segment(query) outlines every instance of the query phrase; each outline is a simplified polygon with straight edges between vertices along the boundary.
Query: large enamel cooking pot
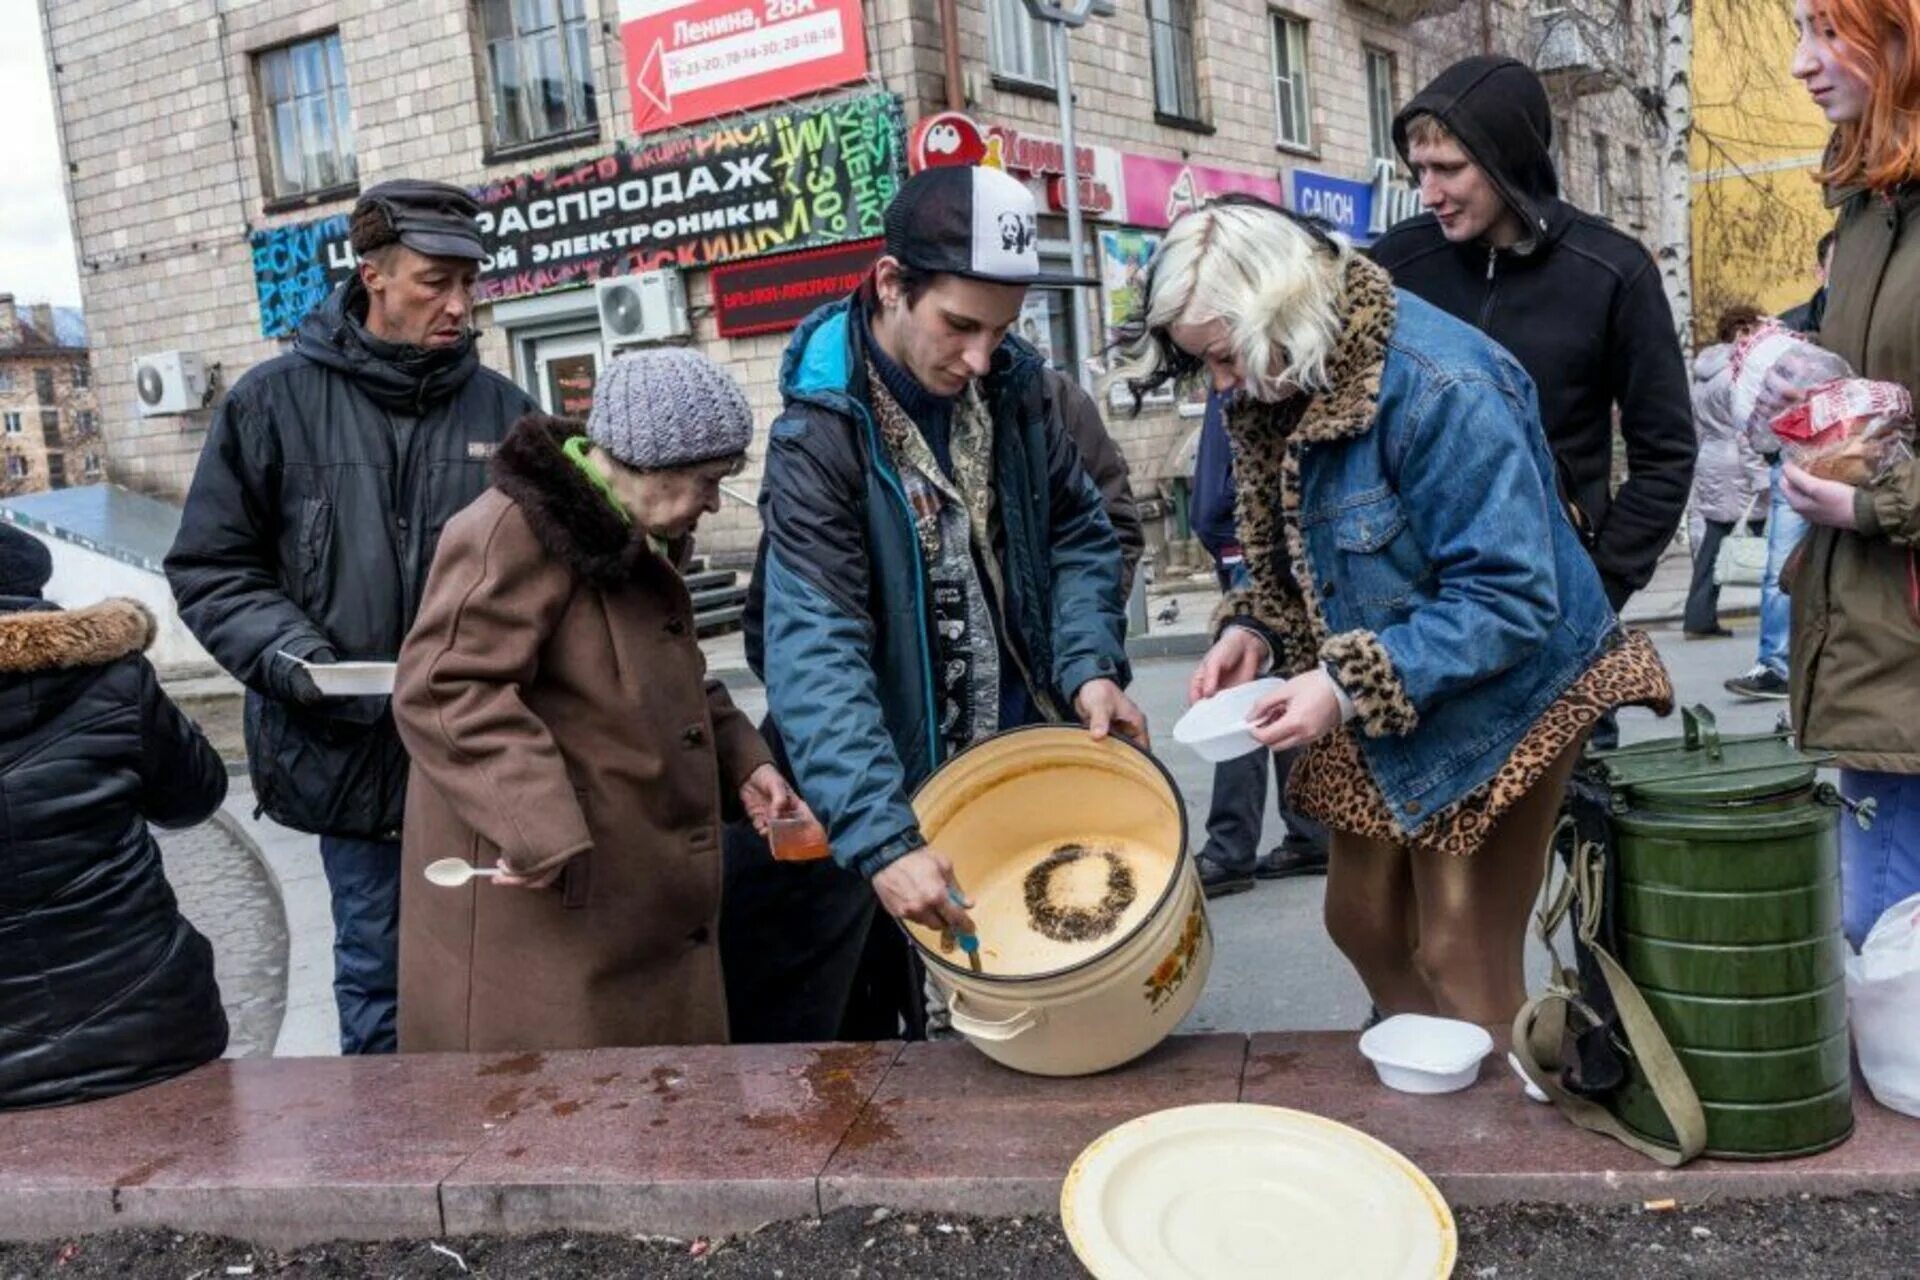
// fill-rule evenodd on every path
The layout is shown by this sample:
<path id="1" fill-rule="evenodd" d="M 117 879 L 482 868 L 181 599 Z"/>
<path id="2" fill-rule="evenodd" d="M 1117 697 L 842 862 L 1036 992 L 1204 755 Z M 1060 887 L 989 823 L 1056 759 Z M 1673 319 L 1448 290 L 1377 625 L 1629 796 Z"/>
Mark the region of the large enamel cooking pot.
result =
<path id="1" fill-rule="evenodd" d="M 1115 737 L 1098 742 L 1078 727 L 1036 726 L 1002 733 L 957 755 L 928 780 L 913 799 L 928 844 L 953 862 L 960 885 L 973 901 L 983 972 L 972 972 L 964 954 L 934 931 L 910 924 L 907 930 L 947 1000 L 954 1027 L 987 1055 L 1018 1071 L 1057 1076 L 1088 1074 L 1120 1065 L 1150 1050 L 1182 1021 L 1197 1000 L 1211 965 L 1212 940 L 1197 870 L 1185 854 L 1188 835 L 1184 805 L 1172 777 L 1153 757 Z"/>

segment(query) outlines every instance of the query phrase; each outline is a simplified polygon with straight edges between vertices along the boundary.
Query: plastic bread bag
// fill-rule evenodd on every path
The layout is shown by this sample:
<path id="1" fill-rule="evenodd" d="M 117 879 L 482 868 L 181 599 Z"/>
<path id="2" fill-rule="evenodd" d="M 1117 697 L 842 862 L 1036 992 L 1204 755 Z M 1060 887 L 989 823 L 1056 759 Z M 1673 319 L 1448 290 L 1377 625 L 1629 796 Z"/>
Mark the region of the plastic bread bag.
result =
<path id="1" fill-rule="evenodd" d="M 1814 476 L 1855 486 L 1869 485 L 1895 463 L 1912 459 L 1912 397 L 1903 385 L 1847 377 L 1818 387 L 1774 420 L 1771 430 L 1783 445 L 1788 459 Z"/>
<path id="2" fill-rule="evenodd" d="M 1734 422 L 1744 430 L 1753 449 L 1764 456 L 1780 452 L 1783 444 L 1771 431 L 1772 423 L 1814 388 L 1854 375 L 1846 361 L 1772 319 L 1752 329 L 1734 344 L 1732 359 L 1733 384 L 1730 396 Z"/>

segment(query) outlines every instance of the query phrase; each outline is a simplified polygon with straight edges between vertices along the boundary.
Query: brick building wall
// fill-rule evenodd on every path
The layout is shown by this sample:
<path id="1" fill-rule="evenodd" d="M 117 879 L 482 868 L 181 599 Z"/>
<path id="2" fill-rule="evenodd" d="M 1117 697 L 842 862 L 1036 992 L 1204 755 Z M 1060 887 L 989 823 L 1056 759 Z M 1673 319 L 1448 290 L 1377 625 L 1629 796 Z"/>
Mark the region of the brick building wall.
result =
<path id="1" fill-rule="evenodd" d="M 345 68 L 360 186 L 403 175 L 472 185 L 604 153 L 633 134 L 613 0 L 584 0 L 599 130 L 564 149 L 514 155 L 489 154 L 478 10 L 473 0 L 182 0 L 41 0 L 86 310 L 92 333 L 108 468 L 115 481 L 177 500 L 191 479 L 209 412 L 142 418 L 135 409 L 131 362 L 139 354 L 180 348 L 201 354 L 223 387 L 283 346 L 262 336 L 248 233 L 348 210 L 351 189 L 314 203 L 274 204 L 267 190 L 258 54 L 290 42 L 337 30 Z M 1283 182 L 1296 166 L 1359 180 L 1371 174 L 1364 47 L 1394 54 L 1396 106 L 1446 61 L 1487 44 L 1525 54 L 1526 5 L 1509 0 L 1411 26 L 1352 0 L 1299 0 L 1284 11 L 1308 21 L 1313 145 L 1305 151 L 1276 147 L 1272 13 L 1265 0 L 1210 0 L 1196 7 L 1195 60 L 1205 131 L 1157 122 L 1146 0 L 1120 0 L 1118 13 L 1073 35 L 1081 143 L 1257 173 Z M 903 96 L 909 121 L 944 106 L 946 89 L 935 0 L 869 0 L 865 6 L 871 81 Z M 1054 102 L 993 73 L 987 0 L 959 0 L 965 87 L 975 117 L 1047 136 L 1058 131 Z M 763 431 L 779 407 L 775 377 L 786 334 L 719 340 L 705 270 L 687 277 L 696 341 L 742 379 Z M 1144 490 L 1159 487 L 1194 420 L 1164 408 L 1135 418 L 1115 410 L 1108 416 Z M 732 502 L 703 528 L 703 543 L 725 559 L 745 555 L 758 529 L 752 508 Z M 530 385 L 533 377 L 494 308 L 479 309 L 484 361 Z M 1595 98 L 1567 99 L 1575 139 L 1602 132 Z M 736 489 L 748 497 L 757 492 L 762 436 Z M 1574 191 L 1590 158 L 1578 142 L 1567 156 Z M 1484 8 L 1498 19 L 1482 34 L 1469 19 Z M 1042 235 L 1064 234 L 1051 218 Z"/>
<path id="2" fill-rule="evenodd" d="M 64 487 L 102 478 L 97 408 L 87 348 L 61 342 L 50 306 L 19 306 L 10 294 L 0 294 L 0 496 Z"/>

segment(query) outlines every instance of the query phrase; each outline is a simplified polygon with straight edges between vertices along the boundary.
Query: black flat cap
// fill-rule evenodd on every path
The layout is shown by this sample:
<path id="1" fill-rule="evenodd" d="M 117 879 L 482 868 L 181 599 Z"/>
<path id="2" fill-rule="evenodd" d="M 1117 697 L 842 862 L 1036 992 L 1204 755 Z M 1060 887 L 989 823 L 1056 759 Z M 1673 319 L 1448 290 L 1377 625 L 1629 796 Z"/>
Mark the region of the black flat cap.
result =
<path id="1" fill-rule="evenodd" d="M 477 217 L 480 208 L 466 190 L 449 184 L 422 180 L 400 179 L 379 183 L 362 194 L 355 208 L 356 222 L 361 212 L 370 207 L 380 209 L 391 235 L 366 244 L 354 243 L 355 253 L 365 253 L 395 242 L 426 256 L 480 260 L 486 257 Z"/>

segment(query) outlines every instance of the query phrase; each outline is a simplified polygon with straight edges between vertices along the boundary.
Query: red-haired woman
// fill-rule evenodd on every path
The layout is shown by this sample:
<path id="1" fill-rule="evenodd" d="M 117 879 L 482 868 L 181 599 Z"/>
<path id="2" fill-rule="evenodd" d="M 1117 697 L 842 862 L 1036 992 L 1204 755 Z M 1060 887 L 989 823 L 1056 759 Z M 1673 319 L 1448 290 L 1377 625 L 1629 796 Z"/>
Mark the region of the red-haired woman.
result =
<path id="1" fill-rule="evenodd" d="M 1843 890 L 1846 931 L 1856 947 L 1884 909 L 1920 891 L 1920 603 L 1920 467 L 1907 461 L 1863 488 L 1820 479 L 1788 464 L 1781 485 L 1788 502 L 1814 525 L 1786 579 L 1793 600 L 1791 707 L 1804 744 L 1837 753 L 1844 792 L 1852 799 L 1876 798 L 1879 815 L 1870 832 L 1842 823 Z M 1920 392 L 1920 0 L 1797 0 L 1794 13 L 1799 39 L 1792 69 L 1835 127 L 1821 177 L 1838 217 L 1829 304 L 1818 339 L 1866 378 L 1900 383 Z"/>

